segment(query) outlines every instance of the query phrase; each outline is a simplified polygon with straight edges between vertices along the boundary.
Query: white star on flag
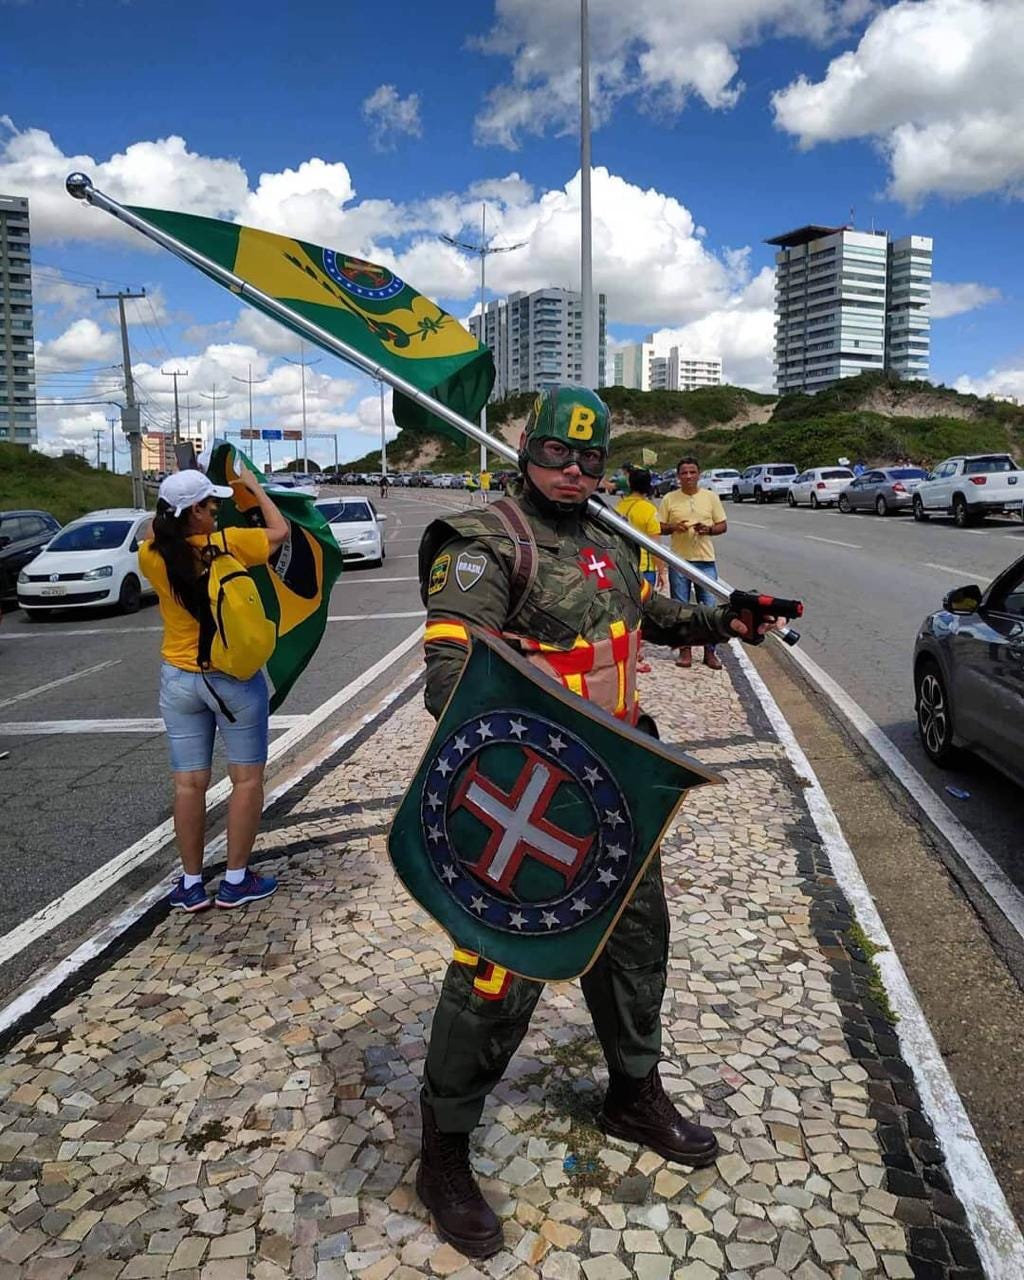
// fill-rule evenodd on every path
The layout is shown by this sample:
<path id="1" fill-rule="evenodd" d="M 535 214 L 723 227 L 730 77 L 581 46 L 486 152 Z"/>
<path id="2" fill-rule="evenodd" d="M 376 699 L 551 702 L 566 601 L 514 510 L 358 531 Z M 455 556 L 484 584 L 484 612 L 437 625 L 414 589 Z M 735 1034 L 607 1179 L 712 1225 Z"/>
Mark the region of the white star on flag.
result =
<path id="1" fill-rule="evenodd" d="M 510 914 L 509 923 L 513 928 L 521 929 L 527 922 L 525 915 L 518 911 Z"/>
<path id="2" fill-rule="evenodd" d="M 447 777 L 447 775 L 453 771 L 453 767 L 444 757 L 440 757 L 436 765 L 437 771 L 441 773 L 442 777 Z"/>
<path id="3" fill-rule="evenodd" d="M 474 896 L 471 900 L 470 906 L 472 910 L 481 913 L 486 909 L 486 904 L 485 900 L 478 896 Z"/>
<path id="4" fill-rule="evenodd" d="M 543 911 L 541 919 L 541 923 L 547 927 L 550 928 L 558 926 L 560 922 L 555 914 L 549 911 Z"/>
<path id="5" fill-rule="evenodd" d="M 461 755 L 468 750 L 470 745 L 467 738 L 460 735 L 456 739 L 453 745 L 455 750 L 459 751 Z"/>
<path id="6" fill-rule="evenodd" d="M 510 733 L 520 740 L 527 730 L 527 726 L 519 720 L 511 719 L 509 729 Z"/>
<path id="7" fill-rule="evenodd" d="M 442 876 L 448 884 L 453 883 L 458 877 L 454 869 L 450 864 L 446 864 L 441 871 Z"/>
<path id="8" fill-rule="evenodd" d="M 586 782 L 591 785 L 597 785 L 601 780 L 601 775 L 599 770 L 593 767 L 586 767 L 584 770 L 584 777 Z"/>
<path id="9" fill-rule="evenodd" d="M 566 744 L 560 735 L 556 734 L 549 735 L 548 744 L 549 748 L 557 754 L 565 749 Z"/>
<path id="10" fill-rule="evenodd" d="M 598 872 L 598 878 L 602 884 L 609 886 L 617 882 L 618 877 L 613 874 L 608 868 L 601 868 Z"/>
<path id="11" fill-rule="evenodd" d="M 482 741 L 495 736 L 488 722 L 481 721 L 475 731 Z"/>
<path id="12" fill-rule="evenodd" d="M 575 912 L 581 915 L 589 910 L 589 904 L 582 898 L 574 898 L 570 908 Z"/>
<path id="13" fill-rule="evenodd" d="M 442 807 L 443 803 L 438 793 L 428 792 L 426 804 L 433 810 Z"/>
<path id="14" fill-rule="evenodd" d="M 605 820 L 609 826 L 613 828 L 623 824 L 624 820 L 619 810 L 609 811 L 605 810 Z"/>
<path id="15" fill-rule="evenodd" d="M 433 826 L 428 828 L 428 839 L 432 842 L 439 842 L 442 838 L 442 832 L 440 828 L 441 827 Z"/>
<path id="16" fill-rule="evenodd" d="M 617 861 L 627 856 L 625 851 L 621 846 L 615 845 L 609 845 L 607 852 L 609 857 L 613 860 Z"/>

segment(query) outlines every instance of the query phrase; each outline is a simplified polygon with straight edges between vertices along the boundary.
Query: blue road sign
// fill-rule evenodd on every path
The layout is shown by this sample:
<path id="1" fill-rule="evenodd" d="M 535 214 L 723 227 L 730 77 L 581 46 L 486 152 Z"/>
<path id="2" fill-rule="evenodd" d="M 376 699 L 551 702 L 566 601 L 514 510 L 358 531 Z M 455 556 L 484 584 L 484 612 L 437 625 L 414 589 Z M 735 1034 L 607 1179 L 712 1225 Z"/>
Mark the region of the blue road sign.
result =
<path id="1" fill-rule="evenodd" d="M 278 441 L 283 439 L 283 429 L 262 429 L 261 436 L 263 440 Z"/>

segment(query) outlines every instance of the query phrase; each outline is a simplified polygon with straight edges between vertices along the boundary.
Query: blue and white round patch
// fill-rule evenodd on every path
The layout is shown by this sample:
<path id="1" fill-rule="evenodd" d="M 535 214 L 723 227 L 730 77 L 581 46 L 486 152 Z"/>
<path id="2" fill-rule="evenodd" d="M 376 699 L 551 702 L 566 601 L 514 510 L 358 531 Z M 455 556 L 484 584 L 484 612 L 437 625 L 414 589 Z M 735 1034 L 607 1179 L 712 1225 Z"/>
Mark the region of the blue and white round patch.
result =
<path id="1" fill-rule="evenodd" d="M 325 248 L 322 253 L 324 270 L 333 281 L 349 294 L 370 301 L 383 301 L 393 298 L 405 288 L 405 283 L 388 269 Z"/>

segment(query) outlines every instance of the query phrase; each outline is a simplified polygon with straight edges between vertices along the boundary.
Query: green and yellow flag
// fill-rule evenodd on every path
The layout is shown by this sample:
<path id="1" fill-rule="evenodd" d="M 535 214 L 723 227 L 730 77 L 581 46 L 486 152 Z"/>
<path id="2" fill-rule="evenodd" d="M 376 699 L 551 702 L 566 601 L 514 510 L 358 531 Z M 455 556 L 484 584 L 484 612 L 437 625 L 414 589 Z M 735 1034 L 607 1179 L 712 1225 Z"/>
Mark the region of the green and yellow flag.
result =
<path id="1" fill-rule="evenodd" d="M 132 212 L 274 298 L 298 316 L 311 321 L 470 420 L 476 420 L 491 391 L 495 375 L 493 356 L 461 324 L 431 300 L 422 296 L 389 269 L 309 242 L 220 220 L 150 208 L 129 206 Z M 396 391 L 393 410 L 396 423 L 402 428 L 440 433 L 463 444 L 464 435 Z"/>
<path id="2" fill-rule="evenodd" d="M 287 490 L 273 490 L 273 500 L 289 524 L 289 535 L 269 564 L 250 568 L 267 616 L 277 627 L 277 644 L 265 668 L 271 687 L 270 710 L 277 710 L 319 646 L 326 626 L 332 588 L 342 569 L 342 554 L 327 522 L 309 495 Z M 233 486 L 234 498 L 220 503 L 218 514 L 219 528 L 263 526 L 263 519 L 253 495 L 237 480 L 241 463 L 265 486 L 267 479 L 245 454 L 227 442 L 215 442 L 206 472 L 215 484 Z"/>

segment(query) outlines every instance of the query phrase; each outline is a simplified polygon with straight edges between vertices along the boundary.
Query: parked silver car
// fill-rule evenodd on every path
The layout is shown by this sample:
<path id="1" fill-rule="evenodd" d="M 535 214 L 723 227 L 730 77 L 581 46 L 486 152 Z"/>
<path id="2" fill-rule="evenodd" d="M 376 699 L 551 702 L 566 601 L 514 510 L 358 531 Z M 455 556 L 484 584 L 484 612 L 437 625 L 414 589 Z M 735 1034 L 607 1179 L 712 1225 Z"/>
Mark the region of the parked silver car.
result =
<path id="1" fill-rule="evenodd" d="M 973 584 L 959 587 L 948 593 L 940 610 L 928 616 L 919 630 L 914 653 L 914 677 L 918 731 L 926 753 L 939 765 L 953 764 L 959 747 L 966 747 L 996 767 L 1018 784 L 1024 787 L 1024 556 L 995 579 L 985 591 Z"/>
<path id="2" fill-rule="evenodd" d="M 865 473 L 856 479 L 840 493 L 838 504 L 840 511 L 847 513 L 857 510 L 873 509 L 877 515 L 882 516 L 911 507 L 915 490 L 928 474 L 924 469 L 911 467 L 890 467 L 876 469 Z"/>

